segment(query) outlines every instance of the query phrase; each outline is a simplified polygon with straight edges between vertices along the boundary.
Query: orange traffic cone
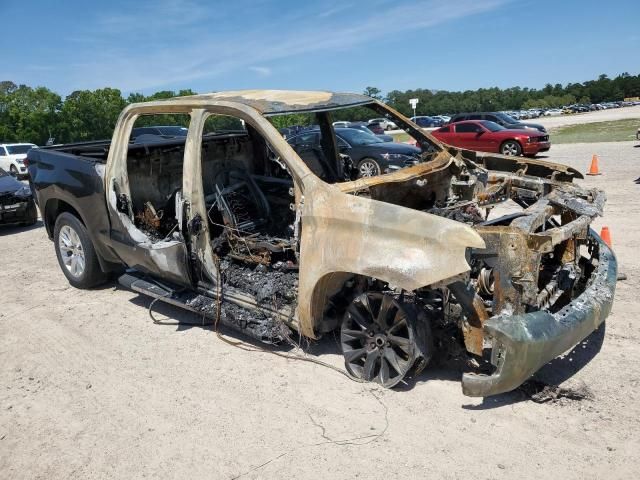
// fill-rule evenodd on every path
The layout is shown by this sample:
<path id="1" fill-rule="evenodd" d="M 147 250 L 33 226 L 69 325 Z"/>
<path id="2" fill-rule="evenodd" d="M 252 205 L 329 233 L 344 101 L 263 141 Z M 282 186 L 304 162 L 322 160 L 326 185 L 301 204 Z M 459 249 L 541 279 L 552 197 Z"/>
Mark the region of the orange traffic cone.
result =
<path id="1" fill-rule="evenodd" d="M 601 172 L 599 172 L 598 161 L 598 157 L 595 153 L 592 157 L 592 159 L 589 171 L 587 174 L 592 176 L 601 175 Z"/>
<path id="2" fill-rule="evenodd" d="M 612 242 L 609 228 L 607 226 L 603 226 L 601 230 L 600 235 L 601 239 L 610 247 L 608 248 L 612 248 Z"/>

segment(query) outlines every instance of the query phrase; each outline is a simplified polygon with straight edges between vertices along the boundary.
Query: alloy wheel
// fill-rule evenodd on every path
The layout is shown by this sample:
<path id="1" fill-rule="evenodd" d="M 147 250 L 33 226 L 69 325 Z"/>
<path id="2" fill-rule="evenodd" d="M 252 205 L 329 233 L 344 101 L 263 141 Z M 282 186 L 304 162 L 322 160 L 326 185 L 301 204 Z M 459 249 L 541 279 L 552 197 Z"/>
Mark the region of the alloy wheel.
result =
<path id="1" fill-rule="evenodd" d="M 370 160 L 365 160 L 360 163 L 359 170 L 359 177 L 371 177 L 376 176 L 380 174 L 380 170 L 378 165 L 374 161 Z"/>
<path id="2" fill-rule="evenodd" d="M 418 350 L 414 338 L 414 333 L 409 320 L 410 315 L 405 306 L 391 295 L 374 292 L 367 292 L 357 296 L 347 309 L 341 327 L 341 344 L 347 370 L 353 375 L 364 380 L 376 382 L 389 389 L 401 381 L 414 364 Z"/>
<path id="3" fill-rule="evenodd" d="M 60 228 L 58 245 L 61 257 L 65 267 L 71 275 L 77 278 L 81 276 L 84 272 L 86 267 L 85 254 L 81 241 L 76 231 L 68 225 L 65 225 Z"/>
<path id="4" fill-rule="evenodd" d="M 508 142 L 503 145 L 502 150 L 502 154 L 510 156 L 515 156 L 519 155 L 519 149 L 518 145 L 513 142 Z"/>

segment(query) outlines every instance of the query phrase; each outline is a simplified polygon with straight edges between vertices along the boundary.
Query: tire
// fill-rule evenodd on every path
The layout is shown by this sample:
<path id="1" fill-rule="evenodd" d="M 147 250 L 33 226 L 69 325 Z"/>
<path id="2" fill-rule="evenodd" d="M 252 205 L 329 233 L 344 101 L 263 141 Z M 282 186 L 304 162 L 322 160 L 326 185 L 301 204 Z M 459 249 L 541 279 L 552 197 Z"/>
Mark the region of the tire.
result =
<path id="1" fill-rule="evenodd" d="M 382 170 L 378 162 L 371 158 L 364 158 L 358 163 L 357 168 L 357 178 L 363 178 L 375 176 L 380 175 Z"/>
<path id="2" fill-rule="evenodd" d="M 391 388 L 399 383 L 414 365 L 421 354 L 415 332 L 416 319 L 413 305 L 404 304 L 391 296 L 378 292 L 365 292 L 354 299 L 347 309 L 341 325 L 340 334 L 341 347 L 347 371 L 352 375 L 364 381 L 375 382 L 386 388 Z"/>
<path id="3" fill-rule="evenodd" d="M 507 140 L 501 145 L 500 149 L 500 153 L 504 155 L 513 156 L 520 156 L 522 153 L 522 147 L 517 141 L 513 140 Z"/>
<path id="4" fill-rule="evenodd" d="M 19 174 L 18 170 L 16 166 L 12 164 L 11 166 L 10 164 L 10 174 L 15 177 L 17 178 Z"/>
<path id="5" fill-rule="evenodd" d="M 393 129 L 392 128 L 390 125 L 388 125 L 385 127 L 385 131 L 389 131 Z"/>
<path id="6" fill-rule="evenodd" d="M 97 254 L 87 232 L 86 228 L 77 217 L 67 212 L 63 212 L 56 220 L 54 231 L 54 246 L 59 265 L 65 276 L 71 285 L 80 289 L 88 289 L 104 283 L 109 277 L 101 270 Z"/>
<path id="7" fill-rule="evenodd" d="M 37 212 L 37 208 L 35 204 L 36 203 L 32 201 L 29 205 L 27 212 L 27 219 L 24 223 L 25 226 L 30 226 L 34 225 L 37 221 L 38 214 Z"/>

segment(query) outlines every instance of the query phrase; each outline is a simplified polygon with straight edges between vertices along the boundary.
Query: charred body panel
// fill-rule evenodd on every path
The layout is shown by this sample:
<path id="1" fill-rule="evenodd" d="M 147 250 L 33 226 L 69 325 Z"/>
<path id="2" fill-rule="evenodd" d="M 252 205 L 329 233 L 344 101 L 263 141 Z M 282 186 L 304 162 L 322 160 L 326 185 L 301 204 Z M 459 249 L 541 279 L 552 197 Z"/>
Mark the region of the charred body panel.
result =
<path id="1" fill-rule="evenodd" d="M 290 327 L 313 339 L 340 326 L 346 364 L 352 373 L 391 387 L 415 364 L 422 369 L 431 357 L 438 332 L 448 330 L 480 369 L 463 377 L 464 392 L 469 395 L 491 395 L 514 389 L 538 368 L 589 334 L 608 315 L 613 296 L 616 265 L 614 254 L 588 229 L 593 217 L 603 214 L 604 194 L 570 183 L 581 174 L 568 167 L 542 161 L 483 154 L 444 146 L 405 117 L 367 96 L 322 92 L 245 91 L 201 95 L 128 106 L 121 114 L 110 146 L 100 142 L 35 153 L 32 174 L 40 202 L 69 205 L 88 225 L 102 264 L 119 263 L 134 269 L 137 280 L 127 281 L 133 289 L 217 319 L 262 340 L 273 341 Z M 421 163 L 383 175 L 348 181 L 331 126 L 331 110 L 363 105 L 390 119 L 415 138 L 422 150 Z M 333 184 L 316 176 L 267 119 L 270 115 L 314 111 L 324 132 L 326 157 L 336 157 Z M 134 123 L 140 115 L 167 112 L 191 115 L 187 139 L 141 146 L 127 143 Z M 246 123 L 245 133 L 206 137 L 203 133 L 208 116 L 230 115 Z M 509 202 L 520 210 L 497 217 L 493 211 Z M 106 168 L 73 154 L 107 159 Z"/>
<path id="2" fill-rule="evenodd" d="M 614 298 L 617 273 L 617 264 L 614 254 L 604 242 L 591 230 L 589 235 L 596 242 L 595 247 L 598 251 L 597 262 L 590 284 L 581 295 L 556 312 L 542 310 L 516 315 L 500 315 L 493 317 L 484 324 L 484 329 L 492 345 L 492 362 L 497 368 L 492 375 L 464 374 L 462 383 L 464 395 L 473 396 L 487 396 L 510 391 L 517 387 L 540 368 L 554 358 L 569 350 L 600 326 L 610 312 Z"/>

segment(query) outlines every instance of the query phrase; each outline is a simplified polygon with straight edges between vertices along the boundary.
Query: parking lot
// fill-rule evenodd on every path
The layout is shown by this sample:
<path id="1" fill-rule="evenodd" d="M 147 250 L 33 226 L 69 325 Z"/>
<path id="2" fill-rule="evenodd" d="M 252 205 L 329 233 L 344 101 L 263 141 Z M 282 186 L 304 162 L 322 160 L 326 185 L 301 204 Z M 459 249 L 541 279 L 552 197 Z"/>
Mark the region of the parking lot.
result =
<path id="1" fill-rule="evenodd" d="M 636 205 L 640 188 L 632 180 L 640 176 L 640 148 L 637 142 L 554 145 L 546 160 L 566 163 L 586 173 L 593 154 L 599 155 L 602 176 L 586 178 L 585 183 L 603 188 L 608 194 L 605 215 L 595 226 L 609 225 L 621 270 L 629 278 L 618 283 L 612 314 L 602 329 L 564 358 L 556 360 L 537 374 L 536 381 L 563 387 L 531 398 L 526 388 L 485 400 L 462 396 L 458 372 L 451 368 L 429 368 L 401 389 L 387 390 L 351 381 L 333 370 L 314 364 L 280 358 L 269 353 L 249 352 L 222 341 L 210 327 L 175 325 L 176 320 L 198 324 L 198 317 L 167 306 L 153 306 L 156 313 L 167 325 L 154 324 L 148 314 L 149 300 L 112 284 L 89 292 L 71 288 L 59 269 L 52 246 L 41 223 L 29 228 L 0 227 L 0 280 L 4 290 L 0 300 L 0 466 L 4 478 L 316 478 L 320 476 L 354 479 L 366 471 L 369 478 L 502 478 L 550 476 L 554 478 L 629 478 L 636 474 L 637 450 L 640 445 L 640 359 L 637 291 L 640 286 L 640 260 L 637 254 L 640 217 L 629 205 Z M 334 337 L 328 336 L 310 347 L 311 356 L 341 368 L 343 361 Z M 568 117 L 572 120 L 610 114 L 606 111 Z"/>
<path id="2" fill-rule="evenodd" d="M 530 121 L 544 125 L 548 129 L 570 125 L 584 124 L 586 123 L 611 121 L 629 119 L 640 118 L 640 106 L 632 106 L 630 107 L 602 110 L 576 114 L 568 115 L 563 115 L 547 117 L 543 116 Z"/>

